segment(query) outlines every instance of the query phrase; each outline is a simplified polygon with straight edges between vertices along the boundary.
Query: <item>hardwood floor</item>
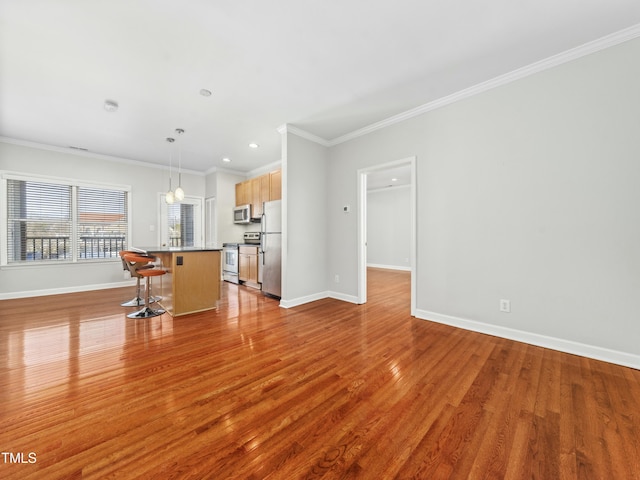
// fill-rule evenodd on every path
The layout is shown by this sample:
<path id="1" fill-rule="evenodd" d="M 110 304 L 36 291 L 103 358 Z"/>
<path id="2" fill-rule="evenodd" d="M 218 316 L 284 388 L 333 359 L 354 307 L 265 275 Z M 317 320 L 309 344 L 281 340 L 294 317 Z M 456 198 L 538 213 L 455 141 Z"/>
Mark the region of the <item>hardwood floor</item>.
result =
<path id="1" fill-rule="evenodd" d="M 146 320 L 129 320 L 119 303 L 133 295 L 131 288 L 0 302 L 0 451 L 0 478 L 7 479 L 228 479 L 362 478 L 367 479 L 640 479 L 640 371 L 411 318 L 409 308 L 409 273 L 370 269 L 368 304 L 359 306 L 328 299 L 287 310 L 255 291 L 225 283 L 219 310 L 173 319 L 167 315 Z"/>

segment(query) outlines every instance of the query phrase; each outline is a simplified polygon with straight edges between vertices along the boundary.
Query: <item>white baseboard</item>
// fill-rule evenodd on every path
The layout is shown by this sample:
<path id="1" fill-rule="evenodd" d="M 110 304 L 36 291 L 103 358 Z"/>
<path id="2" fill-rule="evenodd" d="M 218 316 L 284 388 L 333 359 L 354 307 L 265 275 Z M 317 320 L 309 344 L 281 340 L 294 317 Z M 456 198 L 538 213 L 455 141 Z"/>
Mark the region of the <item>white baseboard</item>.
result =
<path id="1" fill-rule="evenodd" d="M 279 306 L 283 308 L 291 308 L 308 303 L 329 297 L 329 292 L 321 292 L 318 293 L 290 300 L 281 300 Z"/>
<path id="2" fill-rule="evenodd" d="M 328 291 L 326 292 L 321 292 L 314 294 L 290 300 L 280 300 L 280 307 L 287 308 L 291 308 L 308 303 L 322 299 L 327 298 L 331 298 L 351 303 L 358 304 L 358 299 L 356 296 L 348 295 L 337 292 Z"/>
<path id="3" fill-rule="evenodd" d="M 640 370 L 640 355 L 623 352 L 543 335 L 484 323 L 423 310 L 416 310 L 416 318 L 448 325 L 463 329 L 495 336 L 576 355 L 603 361 Z"/>
<path id="4" fill-rule="evenodd" d="M 0 294 L 0 300 L 16 299 L 21 298 L 33 297 L 71 293 L 75 293 L 96 290 L 100 290 L 132 286 L 136 284 L 135 278 L 130 280 L 110 283 L 78 286 L 58 288 L 5 293 Z"/>
<path id="5" fill-rule="evenodd" d="M 385 269 L 393 270 L 406 271 L 411 271 L 411 267 L 405 266 L 385 265 L 381 264 L 367 263 L 367 267 Z"/>
<path id="6" fill-rule="evenodd" d="M 331 298 L 351 303 L 358 304 L 360 303 L 358 297 L 356 296 L 348 295 L 337 292 L 334 292 L 330 291 L 328 296 Z"/>

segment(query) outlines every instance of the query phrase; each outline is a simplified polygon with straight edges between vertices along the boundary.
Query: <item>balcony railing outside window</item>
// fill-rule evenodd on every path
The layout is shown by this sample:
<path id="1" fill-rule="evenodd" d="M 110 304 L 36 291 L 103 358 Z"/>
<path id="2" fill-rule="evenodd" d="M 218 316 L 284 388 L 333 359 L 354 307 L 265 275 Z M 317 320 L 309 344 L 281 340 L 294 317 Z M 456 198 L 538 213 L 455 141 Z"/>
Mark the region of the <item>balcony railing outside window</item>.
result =
<path id="1" fill-rule="evenodd" d="M 127 248 L 129 232 L 129 192 L 128 188 L 80 184 L 70 181 L 16 178 L 11 174 L 0 174 L 6 181 L 6 188 L 1 192 L 7 199 L 6 247 L 6 264 L 15 264 L 33 262 L 81 261 L 95 259 L 114 259 L 119 257 L 119 252 Z"/>
<path id="2" fill-rule="evenodd" d="M 121 250 L 125 250 L 125 236 L 80 236 L 79 254 L 79 258 L 113 258 L 118 257 Z"/>
<path id="3" fill-rule="evenodd" d="M 62 260 L 71 258 L 70 243 L 70 237 L 65 237 L 56 236 L 54 237 L 26 237 L 26 260 L 45 260 L 60 259 Z"/>
<path id="4" fill-rule="evenodd" d="M 71 244 L 70 237 L 63 237 L 59 236 L 49 237 L 35 237 L 31 236 L 26 238 L 26 260 L 69 260 L 72 258 L 71 253 Z M 117 258 L 121 250 L 125 250 L 125 235 L 119 236 L 110 235 L 108 236 L 81 236 L 78 248 L 79 252 L 78 257 L 82 259 Z"/>

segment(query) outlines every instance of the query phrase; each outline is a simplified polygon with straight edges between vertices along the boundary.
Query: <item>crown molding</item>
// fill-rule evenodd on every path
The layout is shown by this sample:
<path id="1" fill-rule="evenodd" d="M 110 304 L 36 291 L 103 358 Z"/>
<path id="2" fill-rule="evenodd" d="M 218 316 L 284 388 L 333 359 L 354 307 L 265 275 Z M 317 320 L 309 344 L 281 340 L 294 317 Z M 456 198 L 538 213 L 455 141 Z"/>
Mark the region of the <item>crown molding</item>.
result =
<path id="1" fill-rule="evenodd" d="M 81 157 L 90 158 L 106 161 L 157 169 L 165 170 L 169 170 L 169 166 L 160 165 L 141 161 L 95 153 L 89 151 L 51 145 L 5 137 L 0 137 L 0 143 L 4 143 L 31 148 L 47 151 L 72 155 Z M 205 176 L 204 172 L 186 169 L 182 169 L 182 172 L 198 176 Z"/>
<path id="2" fill-rule="evenodd" d="M 251 178 L 259 176 L 281 168 L 282 164 L 282 161 L 277 161 L 251 170 L 245 173 L 247 178 Z"/>
<path id="3" fill-rule="evenodd" d="M 577 47 L 534 63 L 457 92 L 409 110 L 335 138 L 327 140 L 290 125 L 284 125 L 285 130 L 328 147 L 334 146 L 401 122 L 495 88 L 575 60 L 634 39 L 640 36 L 640 23 L 628 28 L 600 38 Z"/>
<path id="4" fill-rule="evenodd" d="M 278 133 L 283 134 L 287 133 L 291 133 L 326 147 L 330 146 L 330 142 L 327 140 L 300 128 L 294 126 L 290 124 L 285 124 L 277 128 Z"/>
<path id="5" fill-rule="evenodd" d="M 228 168 L 213 166 L 205 171 L 203 174 L 208 175 L 216 173 L 224 173 L 232 175 L 242 176 L 242 177 L 246 176 L 246 172 L 229 168 Z"/>

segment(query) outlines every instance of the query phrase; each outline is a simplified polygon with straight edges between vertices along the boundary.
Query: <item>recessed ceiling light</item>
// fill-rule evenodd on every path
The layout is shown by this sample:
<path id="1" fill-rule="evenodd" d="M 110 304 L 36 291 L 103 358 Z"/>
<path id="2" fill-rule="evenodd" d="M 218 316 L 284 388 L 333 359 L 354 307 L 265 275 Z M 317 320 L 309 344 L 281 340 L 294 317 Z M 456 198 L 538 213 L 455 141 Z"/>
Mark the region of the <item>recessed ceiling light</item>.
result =
<path id="1" fill-rule="evenodd" d="M 248 144 L 249 147 L 255 149 L 259 147 L 259 145 L 257 143 L 253 142 Z"/>
<path id="2" fill-rule="evenodd" d="M 394 182 L 398 181 L 398 179 L 396 178 L 392 178 L 391 181 Z"/>
<path id="3" fill-rule="evenodd" d="M 222 161 L 227 163 L 231 162 L 231 159 L 226 157 L 222 159 Z"/>
<path id="4" fill-rule="evenodd" d="M 104 103 L 104 109 L 108 112 L 114 112 L 118 110 L 118 103 L 112 100 L 106 100 Z"/>
<path id="5" fill-rule="evenodd" d="M 205 97 L 208 97 L 212 95 L 212 92 L 209 90 L 204 88 L 200 90 L 199 94 Z"/>

